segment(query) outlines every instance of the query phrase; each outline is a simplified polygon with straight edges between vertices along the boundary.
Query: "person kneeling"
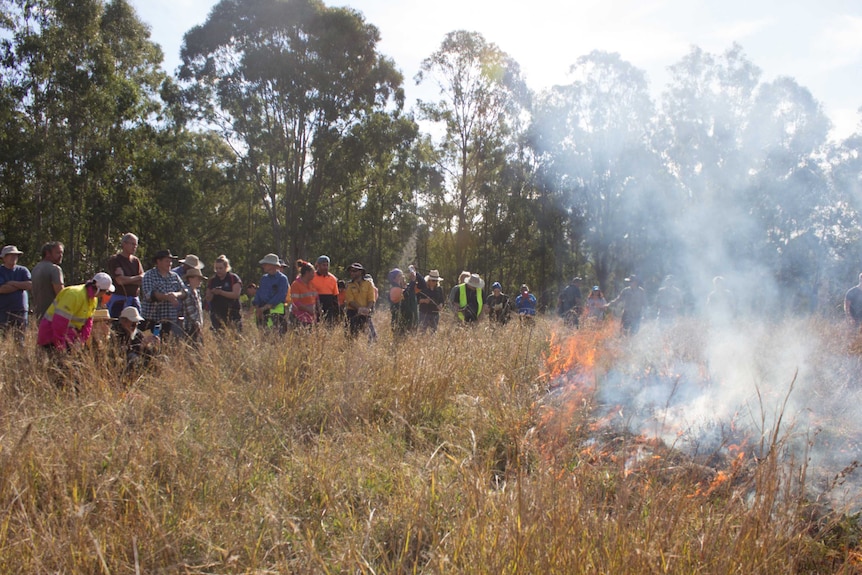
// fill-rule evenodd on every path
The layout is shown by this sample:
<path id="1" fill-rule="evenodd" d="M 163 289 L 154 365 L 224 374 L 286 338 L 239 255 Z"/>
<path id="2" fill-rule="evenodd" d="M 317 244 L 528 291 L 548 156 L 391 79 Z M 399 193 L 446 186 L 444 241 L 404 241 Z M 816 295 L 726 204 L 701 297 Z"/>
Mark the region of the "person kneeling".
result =
<path id="1" fill-rule="evenodd" d="M 116 340 L 121 350 L 125 355 L 125 373 L 137 371 L 146 367 L 158 348 L 160 341 L 158 336 L 150 334 L 145 335 L 138 327 L 139 323 L 144 319 L 135 307 L 130 306 L 123 309 L 119 318 L 116 331 Z"/>

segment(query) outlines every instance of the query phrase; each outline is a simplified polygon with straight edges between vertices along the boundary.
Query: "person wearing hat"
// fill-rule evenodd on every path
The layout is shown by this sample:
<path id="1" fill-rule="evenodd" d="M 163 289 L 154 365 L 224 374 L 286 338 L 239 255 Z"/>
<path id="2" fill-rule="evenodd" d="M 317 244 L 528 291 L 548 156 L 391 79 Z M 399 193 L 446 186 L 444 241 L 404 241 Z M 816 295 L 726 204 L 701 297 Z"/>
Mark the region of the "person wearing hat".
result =
<path id="1" fill-rule="evenodd" d="M 660 323 L 666 324 L 675 320 L 682 310 L 683 304 L 683 296 L 682 292 L 676 285 L 675 278 L 671 275 L 667 275 L 664 280 L 662 286 L 657 291 L 655 300 L 656 310 L 656 316 Z"/>
<path id="2" fill-rule="evenodd" d="M 515 306 L 517 310 L 520 322 L 523 324 L 532 324 L 536 316 L 537 300 L 535 296 L 530 293 L 529 287 L 524 283 L 520 288 L 520 292 L 515 301 Z"/>
<path id="3" fill-rule="evenodd" d="M 438 329 L 440 313 L 445 305 L 445 295 L 441 284 L 444 278 L 441 277 L 438 270 L 432 269 L 424 278 L 426 285 L 424 289 L 420 289 L 418 295 L 419 317 L 419 326 L 420 332 L 434 332 Z"/>
<path id="4" fill-rule="evenodd" d="M 191 269 L 195 268 L 201 270 L 205 267 L 203 262 L 194 254 L 188 254 L 182 259 L 178 260 L 179 265 L 171 269 L 176 273 L 183 281 L 185 278 L 185 274 Z"/>
<path id="5" fill-rule="evenodd" d="M 315 266 L 315 273 L 310 283 L 317 293 L 319 301 L 321 320 L 325 321 L 328 325 L 333 325 L 338 319 L 340 315 L 340 308 L 338 302 L 338 278 L 330 272 L 330 259 L 327 255 L 322 255 L 317 258 Z"/>
<path id="6" fill-rule="evenodd" d="M 56 296 L 65 286 L 63 271 L 59 264 L 63 262 L 64 246 L 62 242 L 52 241 L 42 245 L 41 253 L 42 259 L 31 271 L 32 285 L 31 289 L 33 314 L 37 323 L 39 321 Z"/>
<path id="7" fill-rule="evenodd" d="M 390 283 L 389 296 L 391 317 L 393 333 L 400 335 L 415 331 L 419 324 L 418 302 L 417 294 L 427 287 L 423 276 L 417 274 L 414 266 L 410 264 L 406 275 L 398 267 L 391 270 L 387 276 Z"/>
<path id="8" fill-rule="evenodd" d="M 219 255 L 214 262 L 214 277 L 209 280 L 206 291 L 206 301 L 209 307 L 212 330 L 218 330 L 228 327 L 241 331 L 242 327 L 241 299 L 242 295 L 242 281 L 238 275 L 232 272 L 230 262 L 225 255 Z"/>
<path id="9" fill-rule="evenodd" d="M 129 306 L 122 310 L 115 330 L 116 342 L 125 355 L 125 370 L 129 372 L 146 365 L 160 341 L 158 336 L 150 334 L 144 335 L 138 327 L 143 318 L 135 307 Z"/>
<path id="10" fill-rule="evenodd" d="M 622 290 L 618 296 L 607 304 L 607 307 L 611 307 L 618 303 L 623 303 L 623 312 L 621 318 L 621 332 L 625 335 L 635 335 L 639 330 L 640 324 L 646 307 L 647 301 L 645 291 L 640 285 L 640 281 L 637 275 L 632 274 L 625 280 L 629 285 Z"/>
<path id="11" fill-rule="evenodd" d="M 587 319 L 592 322 L 600 322 L 604 320 L 607 303 L 605 296 L 599 286 L 593 286 L 586 301 Z"/>
<path id="12" fill-rule="evenodd" d="M 110 337 L 112 320 L 107 309 L 97 308 L 93 315 L 93 325 L 89 345 L 105 345 Z"/>
<path id="13" fill-rule="evenodd" d="M 103 272 L 98 272 L 86 284 L 64 287 L 56 297 L 40 321 L 36 343 L 44 349 L 55 350 L 66 350 L 73 344 L 86 342 L 90 337 L 93 325 L 93 319 L 99 298 L 102 294 L 114 292 L 114 287 L 110 276 Z"/>
<path id="14" fill-rule="evenodd" d="M 18 328 L 18 339 L 23 341 L 23 329 L 27 327 L 28 321 L 28 310 L 29 304 L 27 291 L 31 289 L 32 284 L 30 271 L 25 267 L 17 264 L 19 257 L 23 252 L 19 251 L 15 245 L 6 245 L 0 251 L 0 258 L 2 258 L 2 265 L 0 265 L 0 330 L 4 331 L 10 328 Z"/>
<path id="15" fill-rule="evenodd" d="M 364 279 L 365 269 L 360 263 L 356 262 L 348 266 L 348 273 L 351 281 L 347 284 L 345 296 L 345 306 L 348 325 L 350 335 L 354 336 L 367 327 L 372 308 L 376 300 L 374 283 Z"/>
<path id="16" fill-rule="evenodd" d="M 288 278 L 280 270 L 280 260 L 277 254 L 271 253 L 265 256 L 259 262 L 265 272 L 260 281 L 258 290 L 253 300 L 255 311 L 256 320 L 259 326 L 282 333 L 286 332 L 285 302 L 288 292 Z"/>
<path id="17" fill-rule="evenodd" d="M 179 335 L 183 333 L 182 326 L 178 323 L 179 313 L 182 308 L 182 301 L 189 296 L 179 275 L 171 269 L 172 260 L 176 259 L 169 250 L 160 250 L 155 253 L 153 260 L 153 267 L 145 272 L 142 278 L 141 311 L 145 321 L 144 330 L 152 330 L 158 327 L 163 338 L 173 333 Z"/>
<path id="18" fill-rule="evenodd" d="M 464 282 L 456 286 L 457 290 L 452 290 L 456 298 L 451 302 L 456 306 L 457 312 L 457 319 L 463 324 L 473 323 L 477 322 L 483 310 L 484 305 L 483 298 L 483 294 L 484 282 L 479 275 L 474 273 L 469 276 Z"/>
<path id="19" fill-rule="evenodd" d="M 505 325 L 509 321 L 510 305 L 509 296 L 503 293 L 501 283 L 495 282 L 491 285 L 492 291 L 485 302 L 485 306 L 488 311 L 489 317 L 489 321 L 493 324 Z"/>
<path id="20" fill-rule="evenodd" d="M 139 243 L 138 237 L 131 233 L 126 233 L 122 238 L 120 251 L 109 258 L 107 264 L 108 272 L 111 276 L 116 289 L 106 305 L 112 318 L 118 318 L 122 309 L 128 306 L 133 306 L 140 311 L 141 307 L 139 296 L 144 272 L 141 260 L 135 256 Z"/>
<path id="21" fill-rule="evenodd" d="M 458 307 L 460 290 L 460 286 L 470 277 L 471 273 L 465 270 L 460 273 L 456 284 L 451 289 L 448 295 L 448 300 L 447 300 L 452 308 L 455 315 L 457 317 L 459 305 Z"/>
<path id="22" fill-rule="evenodd" d="M 192 342 L 197 343 L 202 341 L 203 314 L 200 290 L 201 282 L 207 279 L 198 267 L 192 267 L 186 271 L 185 280 L 185 286 L 187 297 L 182 301 L 184 314 L 183 323 L 183 327 L 185 334 Z"/>
<path id="23" fill-rule="evenodd" d="M 558 315 L 563 318 L 566 324 L 575 328 L 579 327 L 580 316 L 583 310 L 582 303 L 583 301 L 580 286 L 581 278 L 576 275 L 560 294 L 558 300 Z"/>

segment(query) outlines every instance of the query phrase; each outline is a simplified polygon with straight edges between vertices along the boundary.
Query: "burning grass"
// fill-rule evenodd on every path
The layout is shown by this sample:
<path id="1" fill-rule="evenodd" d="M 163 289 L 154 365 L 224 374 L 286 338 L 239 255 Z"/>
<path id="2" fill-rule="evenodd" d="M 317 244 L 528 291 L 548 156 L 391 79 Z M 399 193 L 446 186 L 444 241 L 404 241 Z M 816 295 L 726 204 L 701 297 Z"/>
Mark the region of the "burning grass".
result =
<path id="1" fill-rule="evenodd" d="M 855 572 L 859 555 L 853 521 L 809 504 L 799 466 L 791 460 L 792 433 L 719 441 L 721 457 L 707 458 L 644 428 L 621 392 L 678 381 L 677 387 L 708 387 L 718 376 L 702 355 L 703 346 L 689 336 L 618 340 L 614 324 L 572 333 L 556 321 L 539 321 L 534 328 L 462 331 L 446 324 L 435 337 L 393 341 L 385 328 L 377 344 L 346 340 L 340 331 L 267 340 L 251 329 L 239 339 L 208 340 L 200 350 L 174 349 L 155 370 L 125 384 L 103 357 L 81 356 L 74 367 L 79 390 L 54 388 L 55 376 L 29 340 L 24 350 L 4 341 L 0 386 L 0 573 L 146 573 L 405 573 L 592 573 Z M 609 401 L 602 388 L 614 388 L 615 401 Z"/>

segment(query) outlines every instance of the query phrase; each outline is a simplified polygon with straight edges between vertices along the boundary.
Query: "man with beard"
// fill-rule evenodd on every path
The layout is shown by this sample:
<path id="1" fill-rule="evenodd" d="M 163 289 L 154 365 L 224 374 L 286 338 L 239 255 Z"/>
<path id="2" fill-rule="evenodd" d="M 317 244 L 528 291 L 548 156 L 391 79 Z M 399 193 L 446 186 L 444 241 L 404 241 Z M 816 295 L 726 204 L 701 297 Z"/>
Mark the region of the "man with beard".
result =
<path id="1" fill-rule="evenodd" d="M 60 267 L 64 254 L 64 246 L 62 242 L 54 241 L 44 244 L 41 250 L 42 259 L 31 271 L 32 281 L 33 312 L 37 322 L 42 318 L 56 296 L 64 288 L 64 274 Z"/>

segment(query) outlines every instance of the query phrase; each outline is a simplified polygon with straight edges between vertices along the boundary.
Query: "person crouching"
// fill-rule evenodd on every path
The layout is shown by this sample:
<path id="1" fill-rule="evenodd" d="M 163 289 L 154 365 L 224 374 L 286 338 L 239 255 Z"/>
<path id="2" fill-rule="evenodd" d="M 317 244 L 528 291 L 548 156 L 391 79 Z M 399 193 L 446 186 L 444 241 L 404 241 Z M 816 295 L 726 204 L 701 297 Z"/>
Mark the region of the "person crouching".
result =
<path id="1" fill-rule="evenodd" d="M 146 366 L 160 342 L 159 336 L 150 334 L 146 335 L 138 329 L 138 325 L 144 319 L 135 307 L 130 306 L 123 309 L 118 320 L 118 327 L 115 331 L 116 341 L 125 356 L 125 369 L 127 373 L 140 369 Z"/>
<path id="2" fill-rule="evenodd" d="M 93 325 L 93 318 L 99 298 L 103 295 L 115 291 L 110 275 L 100 272 L 85 284 L 65 287 L 57 295 L 40 322 L 36 343 L 43 349 L 65 351 L 74 345 L 83 345 L 90 337 Z"/>

